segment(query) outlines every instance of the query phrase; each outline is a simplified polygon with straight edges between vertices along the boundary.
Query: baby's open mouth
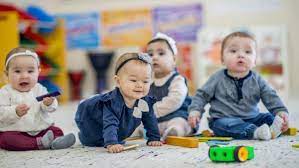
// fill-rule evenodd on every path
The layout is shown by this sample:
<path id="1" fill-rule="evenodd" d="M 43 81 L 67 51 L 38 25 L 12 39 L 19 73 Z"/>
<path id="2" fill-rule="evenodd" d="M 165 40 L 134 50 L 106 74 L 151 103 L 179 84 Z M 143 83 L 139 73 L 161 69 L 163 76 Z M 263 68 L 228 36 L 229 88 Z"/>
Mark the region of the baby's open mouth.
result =
<path id="1" fill-rule="evenodd" d="M 19 85 L 23 87 L 29 85 L 29 83 L 27 82 L 21 82 Z"/>
<path id="2" fill-rule="evenodd" d="M 239 61 L 236 63 L 241 64 L 245 63 L 243 62 L 245 61 Z"/>

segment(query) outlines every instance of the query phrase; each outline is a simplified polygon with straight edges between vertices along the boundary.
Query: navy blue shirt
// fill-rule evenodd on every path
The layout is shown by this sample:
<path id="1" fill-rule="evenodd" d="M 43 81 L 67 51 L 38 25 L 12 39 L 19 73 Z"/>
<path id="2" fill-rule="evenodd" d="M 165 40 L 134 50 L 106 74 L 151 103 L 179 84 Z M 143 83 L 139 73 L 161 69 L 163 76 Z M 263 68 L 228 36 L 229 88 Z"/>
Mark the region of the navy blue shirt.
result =
<path id="1" fill-rule="evenodd" d="M 80 131 L 79 134 L 79 138 L 82 144 L 88 146 L 106 146 L 114 144 L 120 144 L 124 143 L 124 139 L 130 136 L 134 131 L 142 122 L 146 131 L 147 129 L 146 135 L 148 138 L 148 142 L 153 141 L 160 141 L 159 128 L 158 130 L 157 120 L 154 114 L 153 107 L 154 102 L 156 101 L 152 98 L 147 96 L 141 99 L 148 103 L 149 111 L 147 112 L 142 112 L 141 117 L 135 117 L 133 114 L 134 108 L 137 108 L 138 102 L 141 100 L 137 100 L 133 108 L 128 108 L 125 104 L 124 100 L 118 88 L 116 88 L 110 92 L 103 94 L 97 95 L 82 102 L 79 105 L 76 113 L 75 120 Z"/>

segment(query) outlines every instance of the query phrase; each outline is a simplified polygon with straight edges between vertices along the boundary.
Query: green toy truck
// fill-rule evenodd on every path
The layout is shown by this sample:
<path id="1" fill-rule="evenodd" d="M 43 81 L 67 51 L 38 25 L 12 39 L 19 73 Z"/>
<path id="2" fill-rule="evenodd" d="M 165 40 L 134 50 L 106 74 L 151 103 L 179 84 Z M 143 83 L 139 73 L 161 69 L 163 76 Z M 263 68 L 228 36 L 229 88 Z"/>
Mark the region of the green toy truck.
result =
<path id="1" fill-rule="evenodd" d="M 250 160 L 254 158 L 254 148 L 249 146 L 222 146 L 224 147 L 218 146 L 211 146 L 209 150 L 209 157 L 212 161 L 217 162 L 235 162 L 233 161 L 243 162 L 247 160 Z"/>

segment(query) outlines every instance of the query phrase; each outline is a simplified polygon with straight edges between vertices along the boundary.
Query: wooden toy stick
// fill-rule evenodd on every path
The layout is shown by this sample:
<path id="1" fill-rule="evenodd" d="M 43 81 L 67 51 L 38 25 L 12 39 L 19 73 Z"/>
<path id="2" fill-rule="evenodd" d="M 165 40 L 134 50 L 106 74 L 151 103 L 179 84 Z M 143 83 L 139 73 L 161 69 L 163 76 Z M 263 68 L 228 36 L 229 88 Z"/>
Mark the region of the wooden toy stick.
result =
<path id="1" fill-rule="evenodd" d="M 133 149 L 139 147 L 139 144 L 133 144 L 135 145 L 125 146 L 124 148 L 125 152 L 127 150 Z"/>
<path id="2" fill-rule="evenodd" d="M 197 138 L 189 137 L 185 137 L 171 136 L 167 136 L 166 141 L 165 139 L 166 144 L 171 145 L 185 147 L 193 148 L 197 148 L 198 146 L 198 142 Z"/>
<path id="3" fill-rule="evenodd" d="M 227 141 L 230 141 L 234 138 L 230 137 L 195 137 L 199 140 L 197 141 L 204 142 L 211 140 Z"/>
<path id="4" fill-rule="evenodd" d="M 129 137 L 125 139 L 125 141 L 129 141 L 138 140 L 142 140 L 144 138 L 142 137 L 137 136 L 135 137 Z"/>

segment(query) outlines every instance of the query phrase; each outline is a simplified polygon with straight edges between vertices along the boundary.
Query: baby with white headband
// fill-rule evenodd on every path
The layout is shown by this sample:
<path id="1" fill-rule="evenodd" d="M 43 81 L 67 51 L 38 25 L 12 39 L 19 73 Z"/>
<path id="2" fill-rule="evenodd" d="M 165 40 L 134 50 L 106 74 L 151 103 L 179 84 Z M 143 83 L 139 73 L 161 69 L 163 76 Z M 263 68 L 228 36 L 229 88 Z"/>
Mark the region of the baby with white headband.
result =
<path id="1" fill-rule="evenodd" d="M 5 61 L 5 73 L 8 78 L 8 83 L 0 89 L 0 148 L 8 150 L 19 151 L 45 149 L 61 149 L 71 147 L 75 142 L 75 137 L 73 133 L 63 136 L 62 130 L 54 125 L 53 121 L 47 113 L 57 111 L 58 103 L 55 97 L 46 97 L 40 102 L 36 101 L 36 97 L 47 94 L 47 89 L 37 82 L 40 70 L 40 63 L 38 55 L 31 49 L 20 47 L 18 47 L 11 50 L 7 55 Z"/>
<path id="2" fill-rule="evenodd" d="M 154 105 L 154 109 L 156 117 L 158 118 L 160 134 L 162 135 L 162 141 L 169 135 L 180 136 L 186 136 L 197 130 L 192 130 L 190 126 L 187 121 L 188 116 L 187 109 L 188 105 L 192 102 L 188 94 L 187 80 L 177 71 L 176 66 L 176 58 L 178 51 L 174 39 L 162 33 L 158 33 L 152 40 L 148 42 L 147 47 L 147 52 L 152 58 L 153 63 L 154 79 L 151 85 L 149 95 L 154 97 L 158 100 Z"/>

